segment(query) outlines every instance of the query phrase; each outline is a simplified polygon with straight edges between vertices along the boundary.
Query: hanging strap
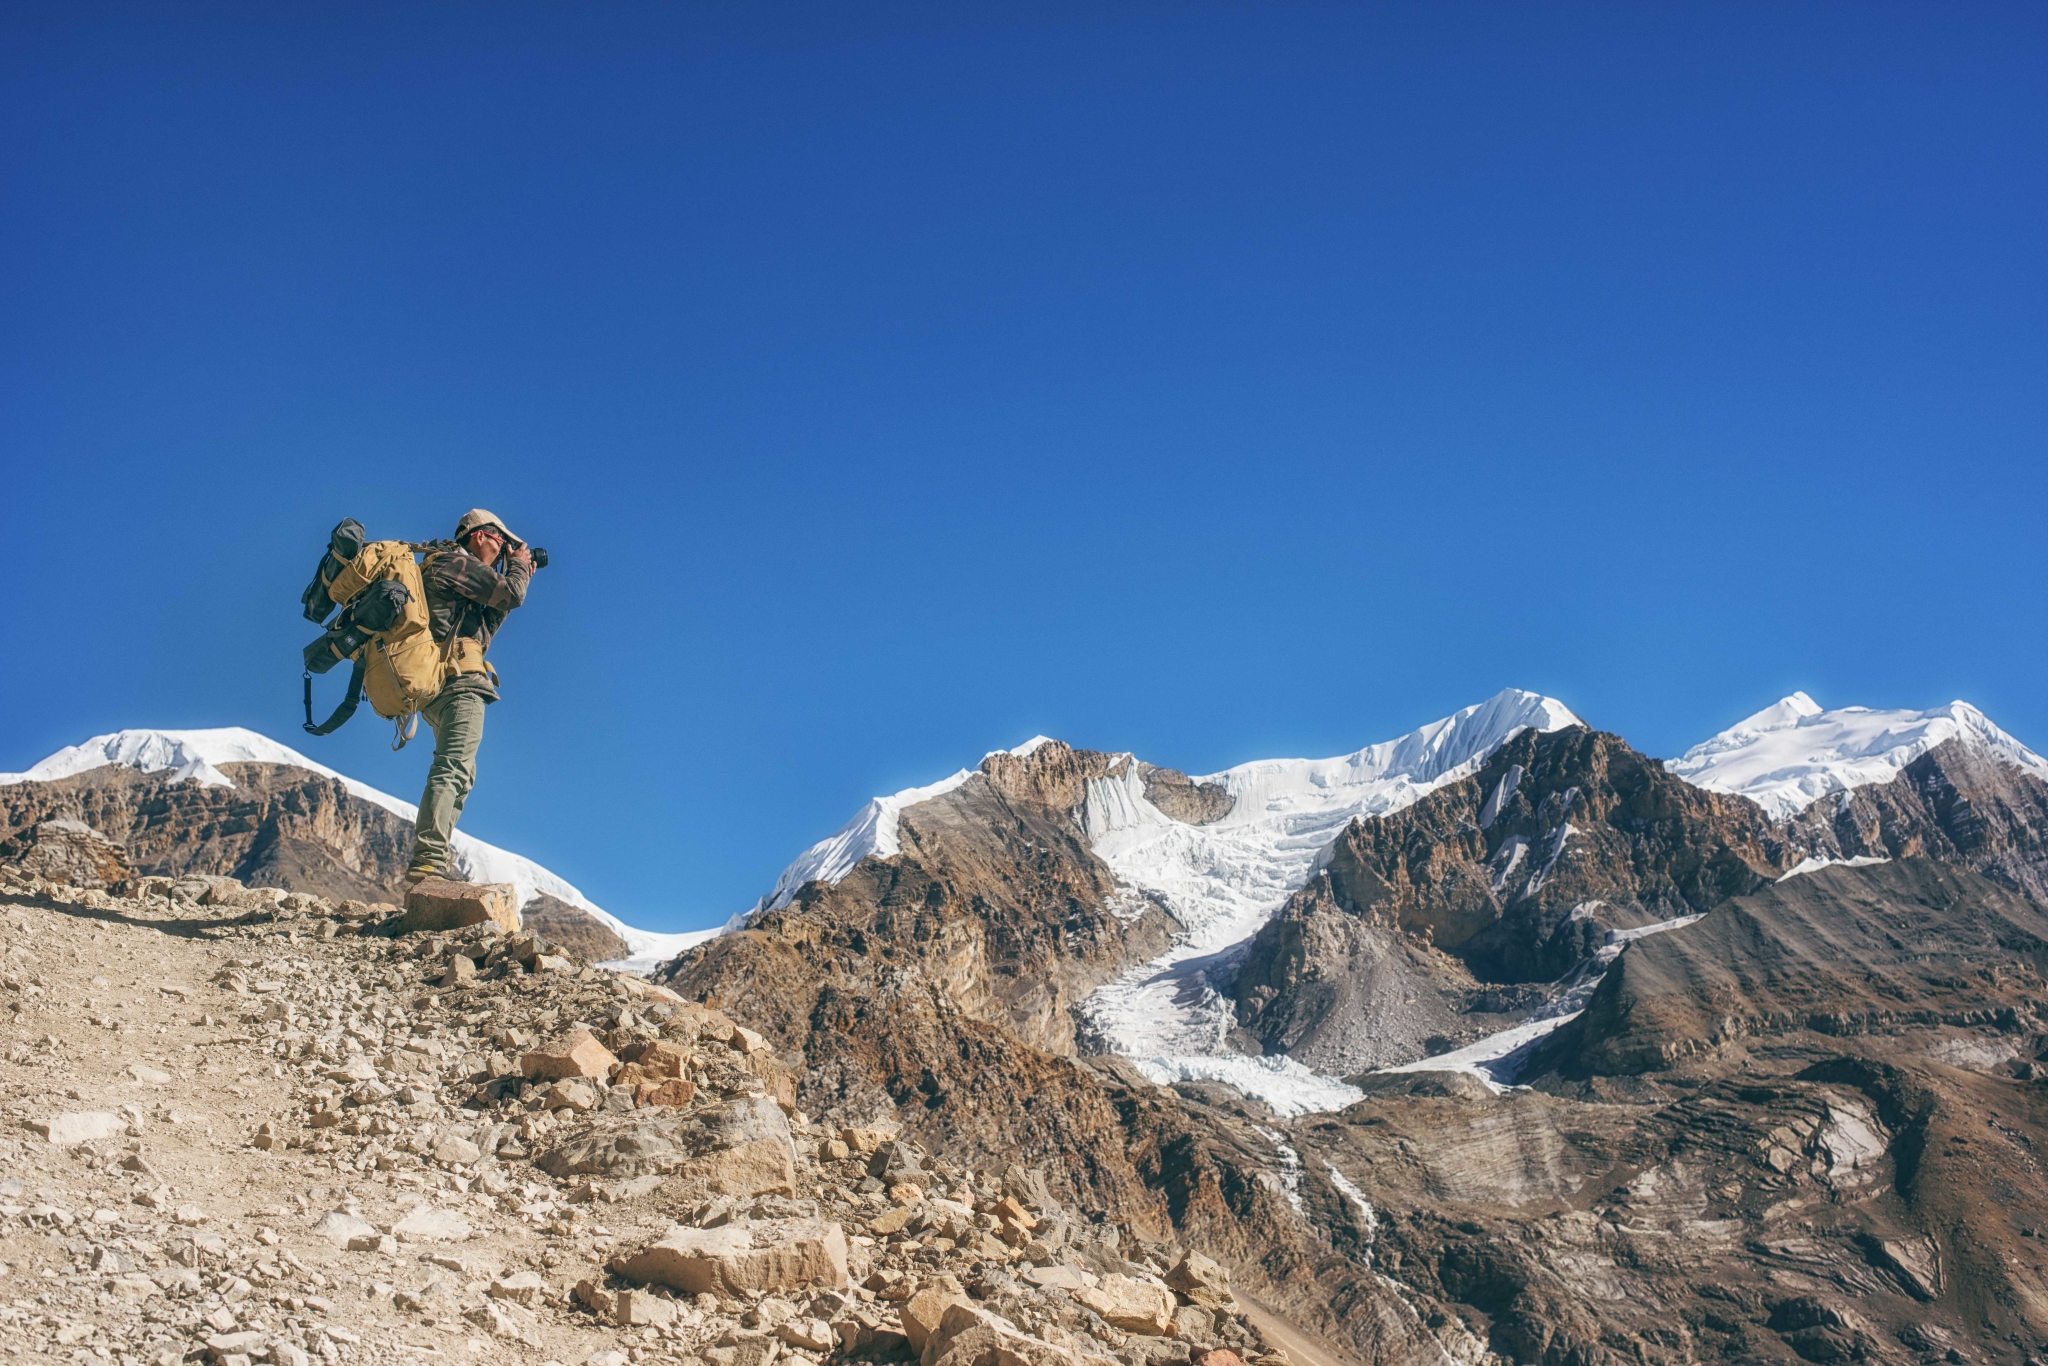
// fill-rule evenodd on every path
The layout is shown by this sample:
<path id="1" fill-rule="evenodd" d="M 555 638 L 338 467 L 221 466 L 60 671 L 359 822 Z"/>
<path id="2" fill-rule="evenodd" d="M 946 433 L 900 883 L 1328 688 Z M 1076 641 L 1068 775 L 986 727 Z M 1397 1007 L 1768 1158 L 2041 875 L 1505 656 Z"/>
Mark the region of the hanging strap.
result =
<path id="1" fill-rule="evenodd" d="M 394 739 L 391 747 L 393 751 L 402 750 L 416 735 L 421 714 L 416 709 L 400 717 L 394 719 Z"/>
<path id="2" fill-rule="evenodd" d="M 359 653 L 356 657 L 349 682 L 342 702 L 326 721 L 317 725 L 313 721 L 313 685 L 311 671 L 305 671 L 303 678 L 303 698 L 306 718 L 303 728 L 310 735 L 323 736 L 332 732 L 348 721 L 358 706 L 362 697 L 366 666 L 366 657 Z"/>

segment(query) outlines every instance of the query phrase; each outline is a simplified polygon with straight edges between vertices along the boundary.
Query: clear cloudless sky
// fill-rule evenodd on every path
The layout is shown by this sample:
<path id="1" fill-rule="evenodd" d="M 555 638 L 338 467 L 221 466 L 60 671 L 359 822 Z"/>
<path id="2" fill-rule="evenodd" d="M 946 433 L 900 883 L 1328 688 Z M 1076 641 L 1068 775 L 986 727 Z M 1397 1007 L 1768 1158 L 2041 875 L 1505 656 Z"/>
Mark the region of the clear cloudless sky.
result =
<path id="1" fill-rule="evenodd" d="M 2037 3 L 793 4 L 60 4 L 0 8 L 0 771 L 115 728 L 249 726 L 398 796 L 416 797 L 430 745 L 394 754 L 370 710 L 327 740 L 299 734 L 299 593 L 335 520 L 354 515 L 379 536 L 435 537 L 480 503 L 555 556 L 492 653 L 504 676 L 463 829 L 537 858 L 637 924 L 697 928 L 750 905 L 786 861 L 878 793 L 932 780 L 1039 732 L 1202 773 L 1257 757 L 1343 753 L 1518 685 L 1666 757 L 1798 687 L 1829 705 L 1932 706 L 1963 696 L 2034 746 L 2048 746 L 2043 531 L 2048 472 L 2048 8 Z"/>

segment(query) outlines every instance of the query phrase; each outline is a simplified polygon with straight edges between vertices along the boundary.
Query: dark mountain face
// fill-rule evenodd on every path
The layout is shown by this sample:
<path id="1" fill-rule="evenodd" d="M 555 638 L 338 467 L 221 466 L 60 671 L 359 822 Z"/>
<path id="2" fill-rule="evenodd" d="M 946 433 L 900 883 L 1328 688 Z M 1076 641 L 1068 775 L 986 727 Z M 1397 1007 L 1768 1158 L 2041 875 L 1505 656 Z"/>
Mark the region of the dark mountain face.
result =
<path id="1" fill-rule="evenodd" d="M 1951 741 L 1910 764 L 1895 781 L 1825 798 L 1782 825 L 1745 799 L 1697 790 L 1611 735 L 1576 728 L 1549 734 L 1523 733 L 1496 753 L 1479 773 L 1390 816 L 1353 822 L 1332 846 L 1325 869 L 1252 940 L 1235 985 L 1239 1025 L 1249 1041 L 1330 1073 L 1407 1062 L 1500 1029 L 1544 996 L 1532 984 L 1564 982 L 1602 947 L 1611 932 L 1699 913 L 1768 884 L 1805 858 L 1924 857 L 1976 871 L 2016 892 L 2048 900 L 2048 784 Z"/>
<path id="2" fill-rule="evenodd" d="M 1798 857 L 1788 839 L 1753 802 L 1695 789 L 1609 734 L 1578 727 L 1546 734 L 1525 731 L 1496 752 L 1478 773 L 1389 816 L 1353 822 L 1333 844 L 1323 872 L 1254 937 L 1236 981 L 1239 1025 L 1269 1050 L 1286 1051 L 1319 1070 L 1349 1072 L 1426 1056 L 1431 1035 L 1446 1043 L 1504 1028 L 1507 1014 L 1541 1000 L 1516 986 L 1560 980 L 1600 950 L 1610 932 L 1692 915 L 1766 883 Z"/>
<path id="3" fill-rule="evenodd" d="M 2039 902 L 2048 903 L 2048 784 L 1950 740 L 1907 766 L 1895 781 L 1817 800 L 1790 823 L 1792 840 L 1822 857 L 1924 857 L 1972 869 Z"/>

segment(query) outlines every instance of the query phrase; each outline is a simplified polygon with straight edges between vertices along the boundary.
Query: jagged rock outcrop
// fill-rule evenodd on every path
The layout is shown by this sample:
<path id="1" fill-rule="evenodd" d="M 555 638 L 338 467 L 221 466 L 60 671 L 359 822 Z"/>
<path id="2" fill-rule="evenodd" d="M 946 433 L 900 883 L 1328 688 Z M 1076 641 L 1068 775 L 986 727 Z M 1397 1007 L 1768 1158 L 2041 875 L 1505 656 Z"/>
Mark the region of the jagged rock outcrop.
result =
<path id="1" fill-rule="evenodd" d="M 1197 783 L 1179 770 L 1164 768 L 1140 762 L 1139 769 L 1146 799 L 1162 813 L 1173 819 L 1197 826 L 1209 824 L 1221 819 L 1231 811 L 1234 800 L 1222 785 L 1210 783 Z"/>
<path id="2" fill-rule="evenodd" d="M 627 958 L 631 952 L 630 945 L 609 926 L 577 907 L 544 893 L 537 893 L 520 908 L 524 928 L 568 949 L 578 956 L 593 962 L 609 962 Z"/>

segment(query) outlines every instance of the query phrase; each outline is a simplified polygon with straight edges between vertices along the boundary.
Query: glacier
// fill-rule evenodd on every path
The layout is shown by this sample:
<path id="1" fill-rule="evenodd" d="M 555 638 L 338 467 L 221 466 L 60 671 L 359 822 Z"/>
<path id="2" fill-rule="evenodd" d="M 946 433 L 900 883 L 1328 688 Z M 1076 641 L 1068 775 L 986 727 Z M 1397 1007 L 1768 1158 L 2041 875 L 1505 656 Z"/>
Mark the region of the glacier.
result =
<path id="1" fill-rule="evenodd" d="M 1230 811 L 1212 825 L 1192 826 L 1168 817 L 1146 800 L 1138 764 L 1125 763 L 1120 776 L 1090 780 L 1080 820 L 1094 850 L 1124 882 L 1156 895 L 1183 928 L 1169 952 L 1101 988 L 1082 1004 L 1082 1016 L 1102 1043 L 1127 1056 L 1156 1081 L 1186 1073 L 1191 1060 L 1235 1056 L 1225 1041 L 1235 1010 L 1224 990 L 1246 943 L 1312 875 L 1338 834 L 1355 818 L 1390 814 L 1475 771 L 1494 751 L 1525 729 L 1549 731 L 1585 724 L 1559 701 L 1512 688 L 1396 739 L 1330 759 L 1262 759 L 1193 780 L 1222 787 L 1233 799 Z"/>
<path id="2" fill-rule="evenodd" d="M 94 737 L 50 755 L 24 772 L 0 774 L 0 785 L 57 780 L 115 764 L 153 773 L 170 772 L 174 781 L 188 780 L 209 786 L 235 786 L 221 766 L 236 763 L 260 763 L 301 768 L 338 781 L 353 795 L 413 822 L 418 808 L 340 773 L 252 730 L 233 727 L 189 730 L 124 730 Z M 521 905 L 542 893 L 583 909 L 623 938 L 632 951 L 629 957 L 611 965 L 643 973 L 719 932 L 715 930 L 670 934 L 636 929 L 594 904 L 579 889 L 537 863 L 457 830 L 450 844 L 457 870 L 468 881 L 512 883 Z"/>

